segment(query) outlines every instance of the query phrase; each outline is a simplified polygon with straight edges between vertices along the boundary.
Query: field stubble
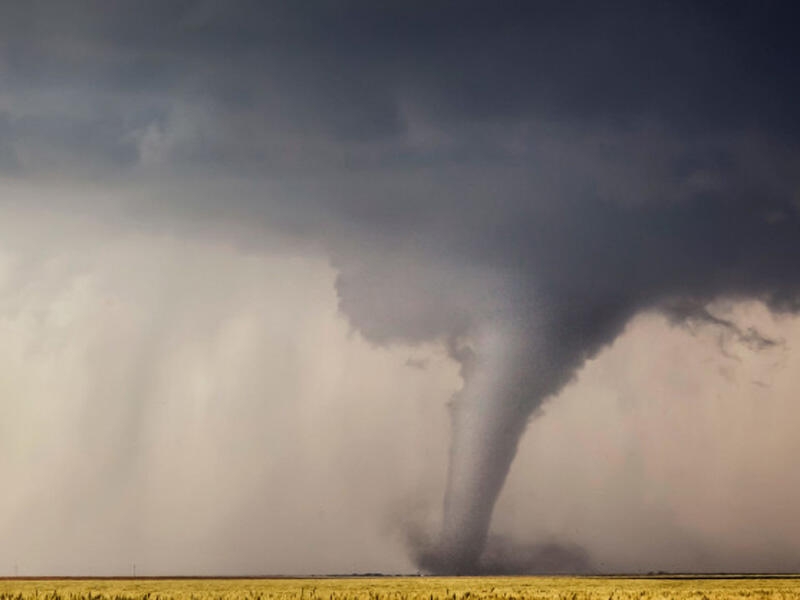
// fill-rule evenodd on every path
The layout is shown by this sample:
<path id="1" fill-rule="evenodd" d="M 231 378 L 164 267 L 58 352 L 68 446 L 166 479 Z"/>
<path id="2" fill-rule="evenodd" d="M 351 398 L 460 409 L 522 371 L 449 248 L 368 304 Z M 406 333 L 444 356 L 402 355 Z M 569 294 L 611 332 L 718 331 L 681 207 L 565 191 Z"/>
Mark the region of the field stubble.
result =
<path id="1" fill-rule="evenodd" d="M 350 600 L 472 600 L 491 599 L 514 600 L 532 599 L 587 600 L 679 599 L 712 600 L 750 598 L 800 599 L 800 579 L 775 577 L 736 579 L 710 578 L 677 578 L 671 579 L 604 577 L 386 577 L 380 578 L 258 579 L 26 579 L 8 579 L 0 581 L 0 600 Z"/>

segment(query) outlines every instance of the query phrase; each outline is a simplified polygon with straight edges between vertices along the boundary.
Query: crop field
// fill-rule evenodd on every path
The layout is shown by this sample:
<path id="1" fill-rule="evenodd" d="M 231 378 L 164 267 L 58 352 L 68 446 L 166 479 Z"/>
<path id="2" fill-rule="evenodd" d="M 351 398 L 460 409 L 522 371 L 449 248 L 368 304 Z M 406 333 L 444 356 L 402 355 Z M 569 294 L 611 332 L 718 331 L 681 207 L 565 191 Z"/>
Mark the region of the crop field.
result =
<path id="1" fill-rule="evenodd" d="M 748 598 L 800 599 L 800 579 L 787 577 L 741 578 L 701 578 L 543 577 L 387 577 L 379 578 L 257 579 L 0 579 L 0 600 L 343 600 L 348 599 L 371 600 L 454 600 L 499 599 L 511 600 L 532 599 L 606 600 L 611 599 L 691 599 L 704 600 Z"/>

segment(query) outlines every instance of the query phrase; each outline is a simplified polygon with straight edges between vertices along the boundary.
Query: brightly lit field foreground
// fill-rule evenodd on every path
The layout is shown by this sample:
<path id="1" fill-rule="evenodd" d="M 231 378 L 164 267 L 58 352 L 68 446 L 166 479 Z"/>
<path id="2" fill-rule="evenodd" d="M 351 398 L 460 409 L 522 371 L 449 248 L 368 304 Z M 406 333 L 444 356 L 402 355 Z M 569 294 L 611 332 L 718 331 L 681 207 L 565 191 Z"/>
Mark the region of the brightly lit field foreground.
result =
<path id="1" fill-rule="evenodd" d="M 198 579 L 0 580 L 0 600 L 317 600 L 359 599 L 364 600 L 472 600 L 484 598 L 515 599 L 680 599 L 715 600 L 743 598 L 800 599 L 800 579 L 771 577 L 754 579 L 689 578 L 669 579 L 601 577 L 473 577 L 453 578 L 427 577 L 401 578 L 260 579 Z"/>

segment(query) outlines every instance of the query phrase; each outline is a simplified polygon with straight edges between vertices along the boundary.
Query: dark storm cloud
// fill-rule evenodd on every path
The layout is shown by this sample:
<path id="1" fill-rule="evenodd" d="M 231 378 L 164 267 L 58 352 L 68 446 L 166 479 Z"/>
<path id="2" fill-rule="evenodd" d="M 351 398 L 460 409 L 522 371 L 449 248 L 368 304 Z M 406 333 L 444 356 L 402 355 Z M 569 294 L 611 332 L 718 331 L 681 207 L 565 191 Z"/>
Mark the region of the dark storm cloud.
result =
<path id="1" fill-rule="evenodd" d="M 479 2 L 376 5 L 368 2 L 314 3 L 211 2 L 127 3 L 50 3 L 10 3 L 3 7 L 3 81 L 15 93 L 64 95 L 72 92 L 94 112 L 102 105 L 123 128 L 132 111 L 181 99 L 211 111 L 220 131 L 193 143 L 220 146 L 205 153 L 215 161 L 234 151 L 224 133 L 236 132 L 244 118 L 256 137 L 285 132 L 351 143 L 393 140 L 397 146 L 382 153 L 383 163 L 413 158 L 414 150 L 403 147 L 404 106 L 411 106 L 443 129 L 463 138 L 468 124 L 536 119 L 588 127 L 636 128 L 643 119 L 668 124 L 669 129 L 688 133 L 756 130 L 792 140 L 798 128 L 793 100 L 798 90 L 790 4 L 656 3 L 505 2 L 491 7 Z M 255 154 L 250 159 L 274 159 L 259 141 L 240 137 L 234 142 Z M 460 146 L 442 154 L 456 161 L 476 150 Z M 94 144 L 76 123 L 75 147 Z M 105 125 L 98 133 L 119 144 L 120 132 Z M 478 140 L 460 140 L 481 142 L 480 155 L 497 149 Z M 690 168 L 695 157 L 684 157 L 684 168 Z M 438 153 L 421 157 L 428 164 Z M 82 129 L 96 129 L 90 121 Z"/>
<path id="2" fill-rule="evenodd" d="M 704 307 L 717 298 L 759 298 L 777 310 L 797 310 L 800 287 L 800 169 L 796 24 L 794 3 L 668 2 L 507 2 L 496 3 L 230 2 L 7 4 L 0 10 L 3 82 L 0 159 L 7 168 L 36 177 L 54 170 L 69 177 L 92 169 L 103 177 L 221 180 L 203 191 L 163 195 L 142 211 L 152 218 L 231 220 L 292 230 L 321 243 L 340 273 L 337 285 L 342 310 L 366 336 L 376 341 L 445 339 L 463 367 L 465 388 L 453 403 L 454 438 L 439 568 L 462 572 L 477 569 L 493 507 L 530 414 L 644 309 L 666 309 L 673 318 L 715 320 Z M 717 320 L 757 347 L 771 341 Z M 225 179 L 247 175 L 249 184 L 225 187 Z"/>
<path id="3" fill-rule="evenodd" d="M 11 127 L 7 115 L 0 113 L 0 141 L 0 169 L 0 173 L 7 173 L 12 172 L 19 167 L 18 159 L 10 142 L 11 137 Z"/>

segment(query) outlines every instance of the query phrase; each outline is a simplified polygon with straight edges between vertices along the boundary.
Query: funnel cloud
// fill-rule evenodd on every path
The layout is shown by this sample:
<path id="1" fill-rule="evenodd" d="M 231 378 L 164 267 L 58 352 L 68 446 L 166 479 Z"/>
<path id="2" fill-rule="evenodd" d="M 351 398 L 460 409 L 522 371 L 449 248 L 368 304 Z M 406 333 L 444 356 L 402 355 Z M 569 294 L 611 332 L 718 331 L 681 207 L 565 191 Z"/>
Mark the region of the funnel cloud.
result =
<path id="1" fill-rule="evenodd" d="M 150 321 L 131 309 L 138 349 L 120 370 L 140 374 L 112 419 L 128 432 L 117 442 L 128 448 L 104 467 L 121 491 L 138 472 L 137 452 L 150 414 L 136 398 L 214 387 L 197 369 L 168 385 L 170 370 L 197 358 L 179 343 L 195 330 L 182 327 L 178 302 L 210 311 L 191 321 L 231 335 L 208 365 L 221 365 L 227 349 L 246 343 L 249 308 L 269 289 L 253 288 L 246 300 L 235 294 L 234 259 L 250 266 L 265 255 L 288 261 L 273 285 L 282 290 L 304 269 L 329 273 L 337 311 L 374 352 L 407 352 L 390 370 L 438 390 L 436 347 L 458 369 L 461 384 L 449 401 L 449 448 L 441 484 L 441 519 L 425 519 L 424 535 L 406 535 L 414 567 L 433 574 L 585 572 L 603 568 L 577 538 L 518 541 L 492 532 L 494 512 L 525 434 L 553 399 L 579 380 L 582 370 L 649 316 L 676 326 L 711 328 L 726 359 L 731 344 L 754 356 L 792 353 L 791 341 L 737 320 L 733 306 L 762 306 L 768 319 L 791 319 L 800 309 L 800 77 L 793 2 L 435 2 L 226 2 L 206 1 L 7 3 L 0 10 L 0 175 L 4 189 L 0 212 L 73 224 L 49 228 L 57 243 L 38 244 L 23 236 L 9 245 L 8 289 L 29 290 L 16 303 L 58 286 L 26 283 L 26 272 L 46 281 L 65 264 L 112 298 L 131 285 L 94 261 L 115 235 L 145 246 L 209 244 L 225 258 L 151 284 L 135 287 L 139 305 L 155 307 Z M 269 379 L 300 382 L 276 392 L 265 382 L 229 394 L 253 394 L 276 403 L 305 393 L 312 384 L 288 363 Z M 315 357 L 343 342 L 320 323 L 321 342 L 304 350 Z M 301 437 L 316 415 L 277 411 Z M 327 301 L 317 292 L 284 299 L 286 310 Z M 119 263 L 134 265 L 130 279 L 145 277 L 134 252 Z M 287 356 L 297 348 L 290 332 L 274 326 L 286 338 Z M 53 327 L 74 315 L 67 301 Z M 242 514 L 260 510 L 247 494 Z M 365 447 L 348 460 L 370 462 Z M 283 466 L 306 460 L 300 449 Z M 219 290 L 207 284 L 225 270 Z M 371 415 L 367 400 L 356 414 Z"/>

